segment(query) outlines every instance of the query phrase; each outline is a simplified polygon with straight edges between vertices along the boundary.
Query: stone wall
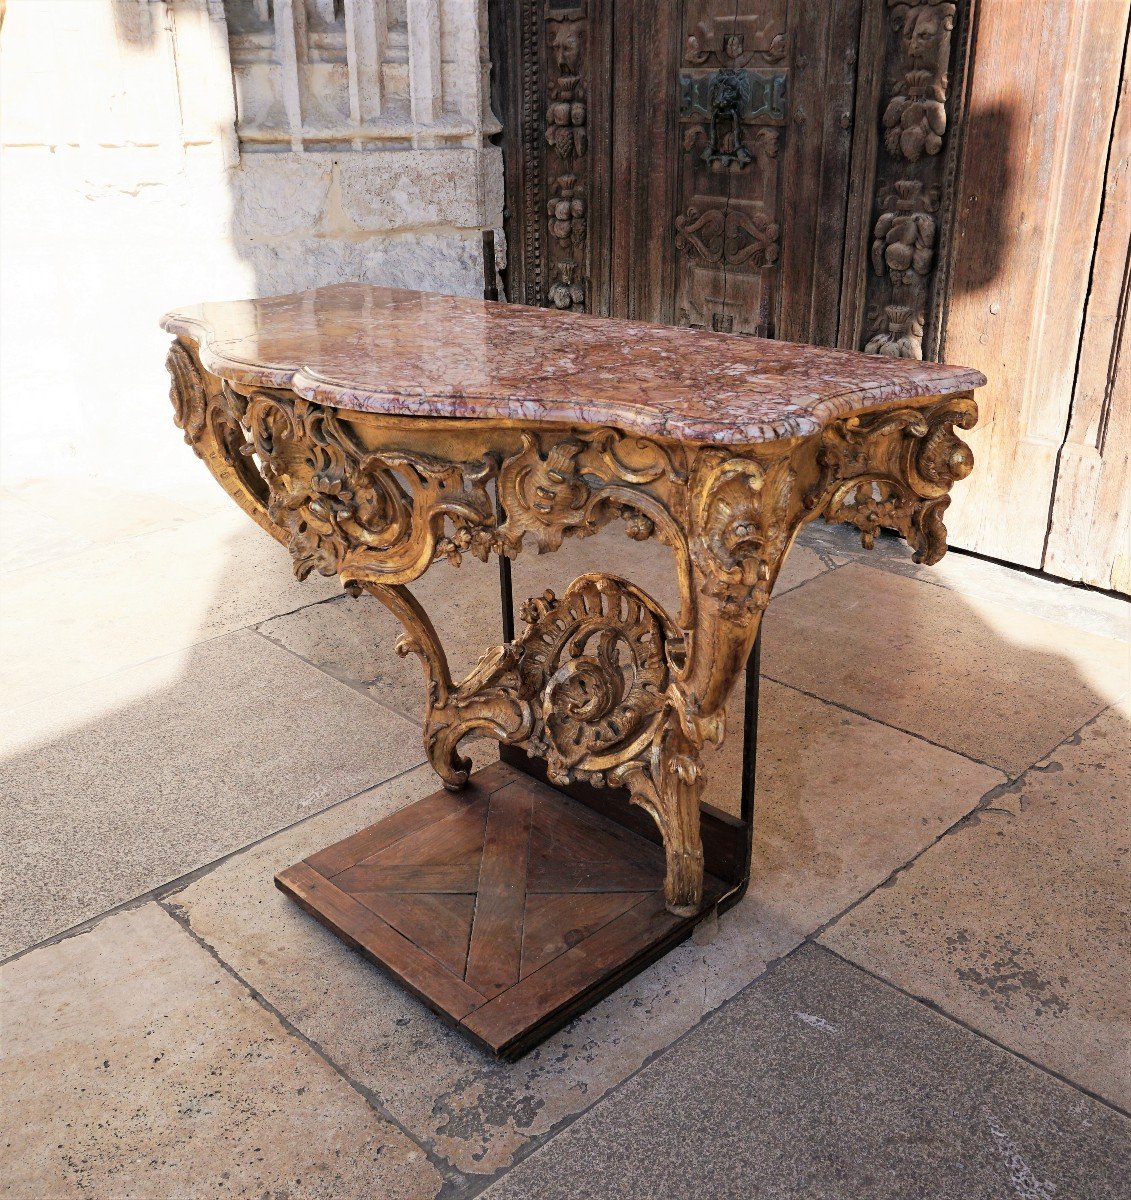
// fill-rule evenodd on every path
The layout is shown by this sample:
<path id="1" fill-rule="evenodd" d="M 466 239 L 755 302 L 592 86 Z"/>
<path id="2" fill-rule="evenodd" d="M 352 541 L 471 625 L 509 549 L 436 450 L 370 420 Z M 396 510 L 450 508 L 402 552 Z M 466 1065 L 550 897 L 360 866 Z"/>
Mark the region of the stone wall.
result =
<path id="1" fill-rule="evenodd" d="M 6 484 L 41 476 L 94 476 L 126 488 L 166 490 L 195 477 L 190 456 L 171 425 L 163 363 L 167 340 L 156 321 L 170 307 L 202 300 L 268 294 L 344 280 L 364 280 L 474 295 L 482 289 L 481 228 L 495 228 L 501 246 L 502 174 L 500 152 L 486 140 L 498 128 L 486 102 L 485 0 L 158 0 L 10 0 L 0 35 L 0 263 L 0 471 Z"/>

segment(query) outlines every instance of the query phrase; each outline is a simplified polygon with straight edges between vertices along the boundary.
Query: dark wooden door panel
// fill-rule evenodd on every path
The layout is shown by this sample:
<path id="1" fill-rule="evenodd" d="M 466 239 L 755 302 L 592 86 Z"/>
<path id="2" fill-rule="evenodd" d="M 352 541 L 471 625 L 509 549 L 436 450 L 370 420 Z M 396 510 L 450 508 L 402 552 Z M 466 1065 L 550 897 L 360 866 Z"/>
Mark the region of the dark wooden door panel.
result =
<path id="1" fill-rule="evenodd" d="M 733 332 L 835 343 L 847 197 L 860 0 L 836 0 L 820 5 L 792 0 L 691 0 L 657 5 L 647 0 L 498 0 L 493 13 L 498 105 L 507 129 L 509 296 L 530 303 Z"/>

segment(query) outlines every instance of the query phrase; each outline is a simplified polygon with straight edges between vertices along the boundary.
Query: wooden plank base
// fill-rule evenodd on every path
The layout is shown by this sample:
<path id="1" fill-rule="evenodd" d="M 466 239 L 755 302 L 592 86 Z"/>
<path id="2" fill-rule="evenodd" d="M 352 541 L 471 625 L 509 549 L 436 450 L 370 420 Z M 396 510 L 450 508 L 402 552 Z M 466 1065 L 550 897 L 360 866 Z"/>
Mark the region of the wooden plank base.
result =
<path id="1" fill-rule="evenodd" d="M 440 791 L 277 874 L 276 885 L 333 932 L 387 972 L 439 1014 L 502 1059 L 516 1059 L 685 938 L 732 887 L 708 873 L 700 913 L 683 919 L 666 912 L 663 898 L 664 856 L 656 845 L 505 763 L 476 772 L 460 794 Z"/>

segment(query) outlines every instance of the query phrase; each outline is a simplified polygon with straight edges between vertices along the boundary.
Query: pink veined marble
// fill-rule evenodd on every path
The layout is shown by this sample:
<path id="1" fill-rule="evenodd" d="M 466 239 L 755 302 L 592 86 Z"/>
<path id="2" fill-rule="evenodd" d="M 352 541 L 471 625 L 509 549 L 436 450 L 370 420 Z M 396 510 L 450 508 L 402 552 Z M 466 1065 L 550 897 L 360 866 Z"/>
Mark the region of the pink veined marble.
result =
<path id="1" fill-rule="evenodd" d="M 492 418 L 617 426 L 627 432 L 727 444 L 760 442 L 811 434 L 839 417 L 920 397 L 968 392 L 986 382 L 984 375 L 971 369 L 463 298 L 359 284 L 342 284 L 284 296 L 192 306 L 165 315 L 163 329 L 198 341 L 204 369 L 239 385 L 284 388 L 315 402 L 337 408 L 414 416 Z"/>

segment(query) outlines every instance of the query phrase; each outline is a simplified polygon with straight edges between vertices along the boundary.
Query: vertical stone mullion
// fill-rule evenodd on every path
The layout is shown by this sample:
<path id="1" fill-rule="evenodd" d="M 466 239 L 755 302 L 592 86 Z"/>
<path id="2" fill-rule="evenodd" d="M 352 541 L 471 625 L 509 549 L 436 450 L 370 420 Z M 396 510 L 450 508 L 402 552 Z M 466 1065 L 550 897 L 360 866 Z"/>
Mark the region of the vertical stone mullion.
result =
<path id="1" fill-rule="evenodd" d="M 410 98 L 413 122 L 418 125 L 432 125 L 442 114 L 440 13 L 438 0 L 407 0 L 409 55 Z"/>
<path id="2" fill-rule="evenodd" d="M 299 49 L 304 40 L 298 35 L 305 30 L 305 10 L 301 0 L 296 5 L 295 0 L 275 0 L 274 21 L 276 50 L 281 72 L 281 86 L 283 103 L 288 122 L 292 151 L 303 151 L 303 124 L 299 70 Z M 301 31 L 298 27 L 300 20 L 303 27 Z"/>
<path id="3" fill-rule="evenodd" d="M 380 116 L 382 107 L 380 68 L 381 56 L 387 36 L 387 15 L 386 0 L 345 0 L 345 18 L 351 116 L 354 124 L 360 126 Z"/>

